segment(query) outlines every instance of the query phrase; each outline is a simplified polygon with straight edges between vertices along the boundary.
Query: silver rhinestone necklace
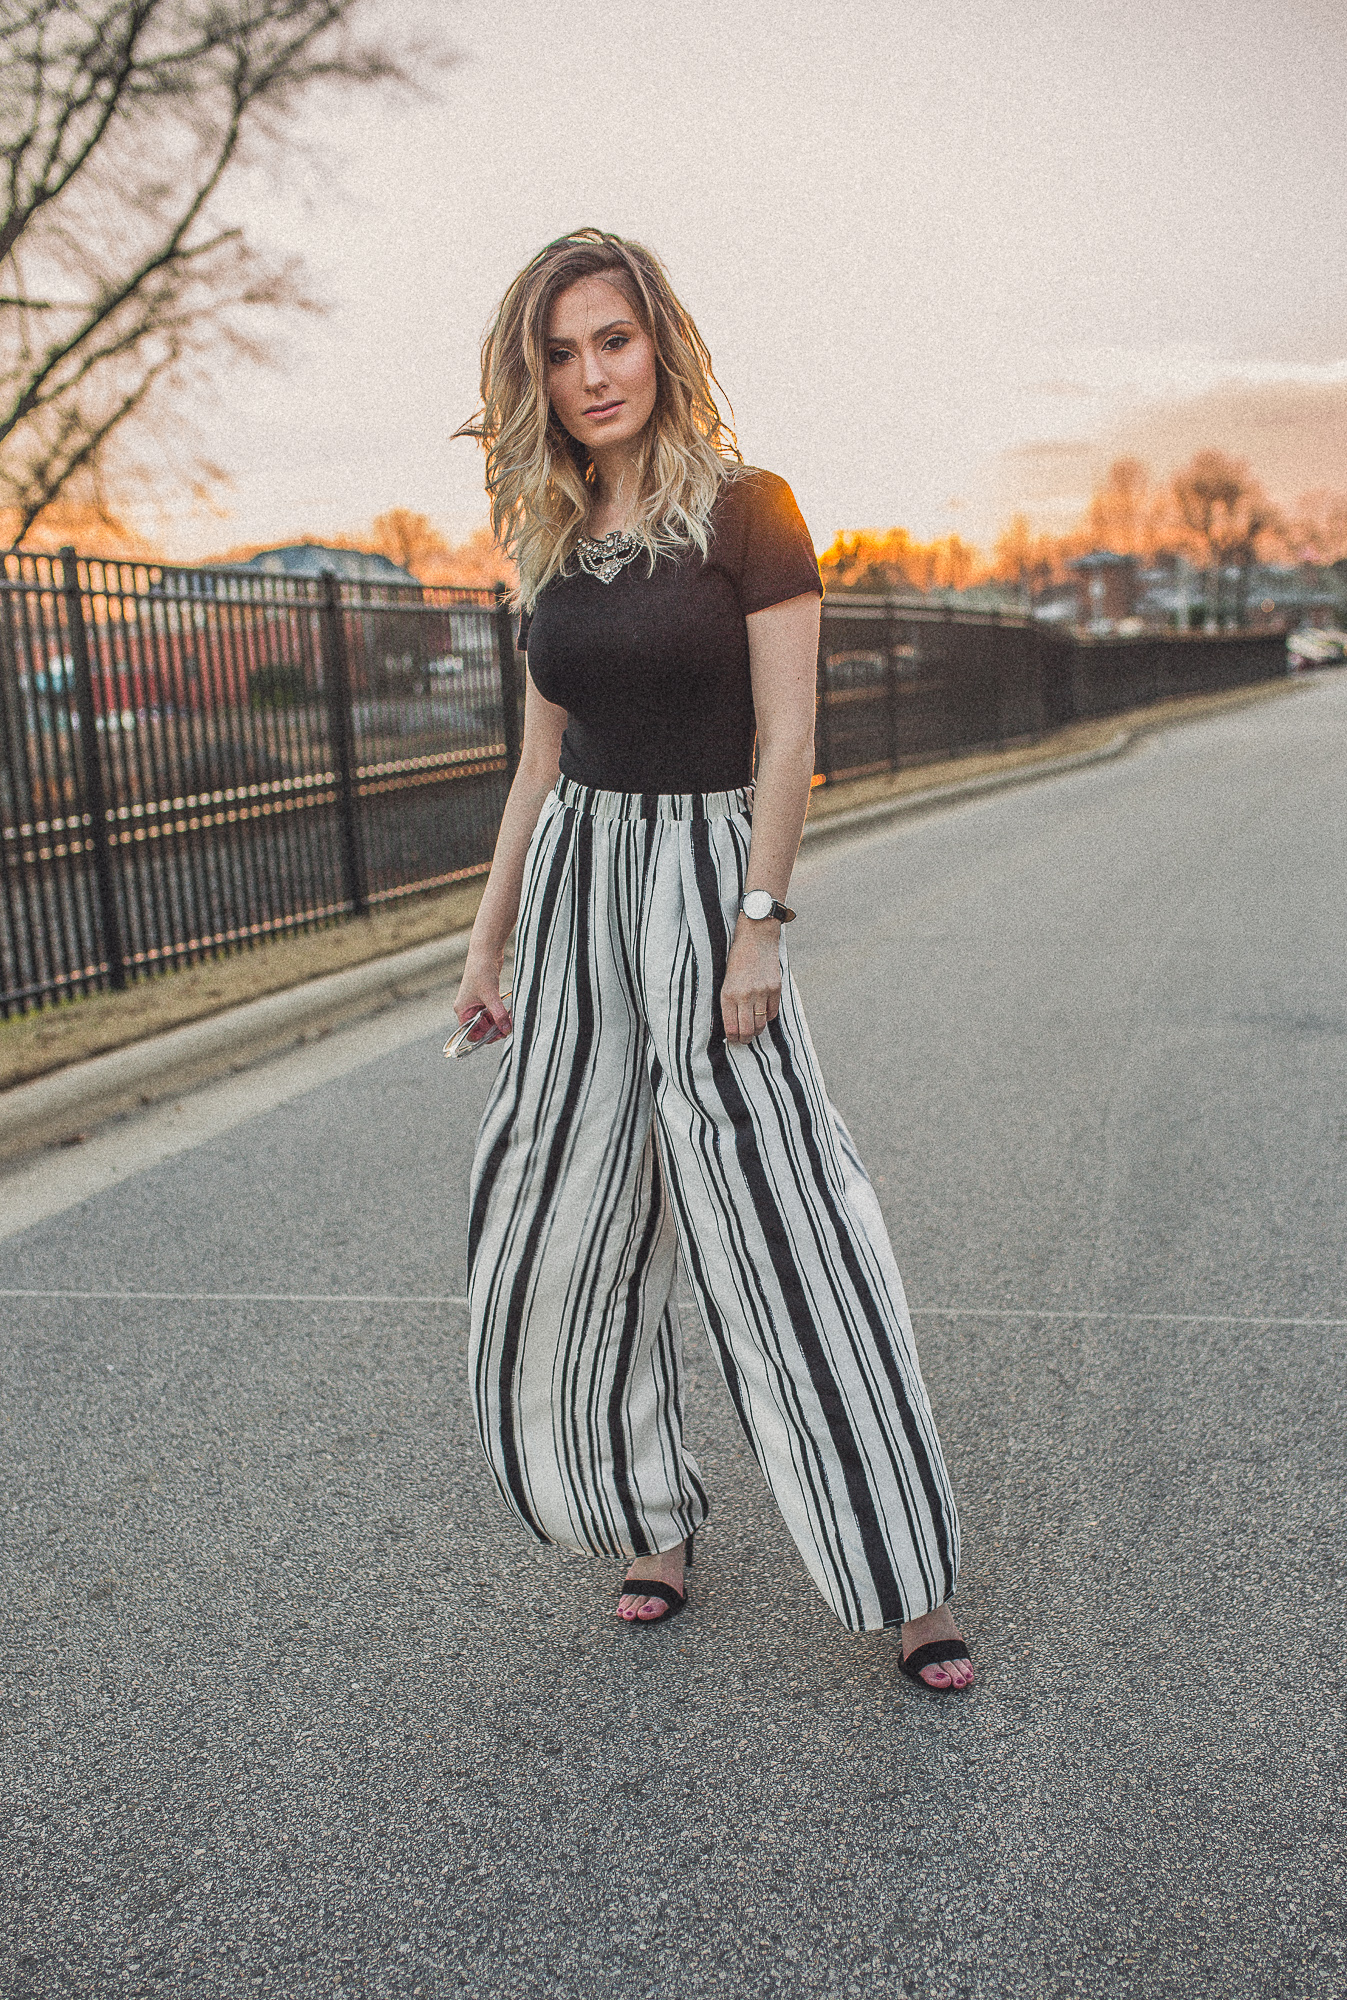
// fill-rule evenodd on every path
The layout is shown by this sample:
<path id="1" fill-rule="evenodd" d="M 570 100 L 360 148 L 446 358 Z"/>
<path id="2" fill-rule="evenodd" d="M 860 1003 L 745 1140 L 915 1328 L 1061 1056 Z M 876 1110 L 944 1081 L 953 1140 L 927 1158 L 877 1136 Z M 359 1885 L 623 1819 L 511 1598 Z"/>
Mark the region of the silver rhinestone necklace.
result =
<path id="1" fill-rule="evenodd" d="M 629 531 L 614 530 L 600 540 L 583 536 L 579 537 L 575 545 L 575 550 L 582 568 L 604 584 L 610 584 L 642 546 L 640 538 Z"/>

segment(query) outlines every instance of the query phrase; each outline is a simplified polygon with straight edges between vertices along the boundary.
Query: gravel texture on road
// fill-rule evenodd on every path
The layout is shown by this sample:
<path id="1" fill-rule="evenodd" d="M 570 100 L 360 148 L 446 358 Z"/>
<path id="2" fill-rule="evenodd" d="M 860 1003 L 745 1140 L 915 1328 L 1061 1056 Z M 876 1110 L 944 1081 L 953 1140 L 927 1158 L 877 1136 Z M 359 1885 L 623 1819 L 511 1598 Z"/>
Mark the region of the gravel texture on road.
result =
<path id="1" fill-rule="evenodd" d="M 1341 1650 L 1347 1321 L 1347 679 L 1147 741 L 1129 757 L 802 857 L 789 944 L 824 1065 L 888 1215 L 963 1513 L 966 1567 L 956 1603 L 979 1668 L 970 1696 L 926 1696 L 898 1675 L 895 1636 L 848 1637 L 814 1597 L 688 1313 L 689 1430 L 714 1499 L 684 1614 L 667 1632 L 622 1629 L 609 1617 L 621 1568 L 530 1546 L 493 1492 L 464 1394 L 463 1219 L 471 1146 L 492 1059 L 445 1065 L 437 1010 L 424 1000 L 187 1101 L 155 1112 L 0 1184 L 31 1224 L 0 1242 L 0 1672 L 0 1828 L 4 1842 L 0 1993 L 27 1996 L 326 1994 L 588 2000 L 720 1995 L 1337 2000 L 1347 1989 Z"/>

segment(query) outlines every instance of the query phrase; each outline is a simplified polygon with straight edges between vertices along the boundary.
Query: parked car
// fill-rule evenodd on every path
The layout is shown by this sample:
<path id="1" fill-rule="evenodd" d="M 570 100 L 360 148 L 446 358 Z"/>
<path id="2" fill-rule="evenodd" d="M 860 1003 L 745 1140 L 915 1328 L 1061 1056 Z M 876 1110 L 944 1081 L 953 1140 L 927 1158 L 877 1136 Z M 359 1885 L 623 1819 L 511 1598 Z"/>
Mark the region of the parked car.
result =
<path id="1" fill-rule="evenodd" d="M 1332 629 L 1295 631 L 1288 636 L 1287 647 L 1291 658 L 1293 670 L 1343 663 L 1347 658 L 1347 632 Z"/>

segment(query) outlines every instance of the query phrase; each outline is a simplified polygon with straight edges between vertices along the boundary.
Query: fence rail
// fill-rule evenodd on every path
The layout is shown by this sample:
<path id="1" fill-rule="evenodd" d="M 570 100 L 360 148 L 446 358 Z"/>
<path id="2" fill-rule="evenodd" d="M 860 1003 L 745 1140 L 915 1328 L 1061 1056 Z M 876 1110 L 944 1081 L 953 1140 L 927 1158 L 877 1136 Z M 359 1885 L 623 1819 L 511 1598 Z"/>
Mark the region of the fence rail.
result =
<path id="1" fill-rule="evenodd" d="M 0 576 L 0 1013 L 7 1015 L 129 981 L 485 871 L 520 744 L 520 676 L 503 594 L 84 560 L 68 550 L 59 557 L 8 556 Z M 1077 715 L 1096 715 L 1159 697 L 1265 678 L 1287 669 L 1279 637 L 1063 643 L 1022 618 L 987 619 L 842 593 L 826 602 L 819 664 L 818 771 L 833 779 L 1032 737 Z"/>

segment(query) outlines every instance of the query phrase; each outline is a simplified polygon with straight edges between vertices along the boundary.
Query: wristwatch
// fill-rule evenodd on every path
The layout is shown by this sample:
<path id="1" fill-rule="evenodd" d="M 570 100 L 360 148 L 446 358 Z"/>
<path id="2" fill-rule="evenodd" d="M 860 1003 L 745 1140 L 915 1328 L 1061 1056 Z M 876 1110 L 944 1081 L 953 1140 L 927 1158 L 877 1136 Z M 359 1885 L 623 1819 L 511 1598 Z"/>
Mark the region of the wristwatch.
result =
<path id="1" fill-rule="evenodd" d="M 775 917 L 781 924 L 793 921 L 796 913 L 765 890 L 759 889 L 746 892 L 741 899 L 741 910 L 750 920 L 759 921 Z"/>

